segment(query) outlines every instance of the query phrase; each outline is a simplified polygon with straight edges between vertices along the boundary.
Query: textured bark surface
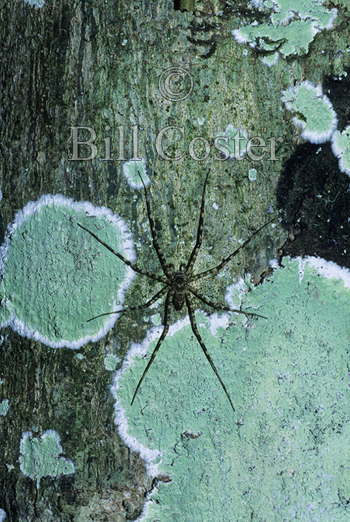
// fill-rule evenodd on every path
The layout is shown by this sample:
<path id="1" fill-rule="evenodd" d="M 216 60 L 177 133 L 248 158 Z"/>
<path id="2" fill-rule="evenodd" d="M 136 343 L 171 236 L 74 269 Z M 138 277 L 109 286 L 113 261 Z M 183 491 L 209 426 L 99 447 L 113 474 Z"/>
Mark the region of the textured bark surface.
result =
<path id="1" fill-rule="evenodd" d="M 118 145 L 118 127 L 123 125 L 125 137 L 124 159 L 132 157 L 132 126 L 139 127 L 139 155 L 145 158 L 151 171 L 154 215 L 162 246 L 167 258 L 176 264 L 188 257 L 195 232 L 200 193 L 207 167 L 212 169 L 207 199 L 206 236 L 198 267 L 211 266 L 232 250 L 232 239 L 243 238 L 267 219 L 275 208 L 275 189 L 283 161 L 293 149 L 291 126 L 281 111 L 280 91 L 295 80 L 308 79 L 318 81 L 333 70 L 332 54 L 342 34 L 324 33 L 315 43 L 310 56 L 269 69 L 253 54 L 234 42 L 230 33 L 239 21 L 240 11 L 220 2 L 200 6 L 204 12 L 195 23 L 213 23 L 210 31 L 195 29 L 193 12 L 177 10 L 171 0 L 97 3 L 55 0 L 38 10 L 20 1 L 0 3 L 1 79 L 1 228 L 2 236 L 19 208 L 45 194 L 59 194 L 109 207 L 125 219 L 133 232 L 140 265 L 158 271 L 158 262 L 151 246 L 142 193 L 133 191 L 121 175 L 121 161 L 104 161 L 104 140 L 108 135 Z M 110 393 L 111 373 L 104 368 L 103 361 L 107 345 L 122 358 L 130 342 L 142 339 L 147 327 L 138 315 L 120 319 L 117 334 L 113 329 L 101 342 L 83 347 L 84 360 L 78 360 L 70 349 L 52 349 L 4 329 L 1 339 L 1 396 L 10 400 L 9 413 L 0 419 L 1 452 L 0 467 L 0 504 L 11 521 L 73 521 L 132 520 L 140 514 L 146 493 L 152 486 L 140 459 L 122 444 L 113 424 L 113 402 Z M 282 138 L 276 161 L 264 160 L 257 165 L 245 160 L 239 162 L 214 160 L 217 153 L 213 147 L 207 161 L 196 161 L 190 156 L 188 146 L 195 137 L 201 136 L 212 144 L 217 132 L 223 132 L 229 123 L 248 129 L 255 136 Z M 20 472 L 18 460 L 21 433 L 34 429 L 39 433 L 49 429 L 58 430 L 66 456 L 74 461 L 76 474 L 59 479 L 44 478 L 37 492 L 35 483 Z M 208 297 L 220 301 L 228 283 L 246 270 L 258 276 L 283 242 L 285 233 L 277 227 L 274 238 L 263 234 L 241 254 L 240 265 L 232 264 L 208 291 Z M 192 92 L 183 101 L 171 101 L 162 96 L 159 87 L 163 71 L 170 66 L 185 68 L 193 82 Z M 70 132 L 73 125 L 92 127 L 97 134 L 99 145 L 98 157 L 90 161 L 71 161 Z M 183 160 L 170 161 L 160 158 L 156 150 L 156 138 L 160 130 L 168 126 L 184 128 Z M 127 295 L 127 304 L 137 304 L 151 295 L 153 284 L 137 277 Z M 258 182 L 248 181 L 248 168 L 258 169 Z M 217 44 L 215 48 L 197 41 L 207 39 Z M 111 156 L 117 159 L 119 154 L 117 145 Z M 182 147 L 179 142 L 168 154 Z M 320 55 L 321 48 L 330 50 Z"/>

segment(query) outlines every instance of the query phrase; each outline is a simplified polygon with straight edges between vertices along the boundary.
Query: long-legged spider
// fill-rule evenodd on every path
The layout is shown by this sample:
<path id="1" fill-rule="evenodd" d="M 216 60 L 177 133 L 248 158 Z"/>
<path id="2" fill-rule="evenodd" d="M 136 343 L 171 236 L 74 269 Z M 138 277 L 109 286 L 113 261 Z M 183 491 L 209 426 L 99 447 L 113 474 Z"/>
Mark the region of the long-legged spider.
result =
<path id="1" fill-rule="evenodd" d="M 203 187 L 196 241 L 186 265 L 181 263 L 178 270 L 174 270 L 173 265 L 167 263 L 158 243 L 156 230 L 151 211 L 149 192 L 140 176 L 143 186 L 145 197 L 148 218 L 152 239 L 152 243 L 157 255 L 164 277 L 141 269 L 137 264 L 133 263 L 117 252 L 90 230 L 78 223 L 78 225 L 92 236 L 102 245 L 137 273 L 145 276 L 154 281 L 161 282 L 164 286 L 150 299 L 142 305 L 132 306 L 115 311 L 103 313 L 93 317 L 89 321 L 105 315 L 148 308 L 166 293 L 163 323 L 163 329 L 156 345 L 136 387 L 131 402 L 133 404 L 138 391 L 161 346 L 169 330 L 170 320 L 170 309 L 172 305 L 176 311 L 181 311 L 184 305 L 187 309 L 192 330 L 204 354 L 216 376 L 234 412 L 235 408 L 227 389 L 208 351 L 198 330 L 193 309 L 190 298 L 194 298 L 217 311 L 224 311 L 242 314 L 246 316 L 265 317 L 258 314 L 237 309 L 233 309 L 220 303 L 215 303 L 200 294 L 193 288 L 192 283 L 210 276 L 214 277 L 232 259 L 266 226 L 274 220 L 269 221 L 260 227 L 232 253 L 224 258 L 218 265 L 197 274 L 193 273 L 193 268 L 202 243 L 204 218 L 205 194 L 209 174 L 208 170 Z"/>

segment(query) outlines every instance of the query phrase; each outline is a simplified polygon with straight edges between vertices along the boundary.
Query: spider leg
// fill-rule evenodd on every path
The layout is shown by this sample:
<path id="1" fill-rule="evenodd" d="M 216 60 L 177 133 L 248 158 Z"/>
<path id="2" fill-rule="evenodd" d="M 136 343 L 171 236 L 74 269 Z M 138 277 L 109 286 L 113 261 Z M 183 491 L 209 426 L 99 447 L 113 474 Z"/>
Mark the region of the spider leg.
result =
<path id="1" fill-rule="evenodd" d="M 105 313 L 102 313 L 87 320 L 87 322 L 89 322 L 97 318 L 108 315 L 118 313 L 122 313 L 126 312 L 131 311 L 148 308 L 149 307 L 154 303 L 164 294 L 168 287 L 164 287 L 145 303 L 141 305 L 136 306 L 132 306 L 118 310 Z"/>
<path id="2" fill-rule="evenodd" d="M 169 318 L 170 304 L 173 291 L 169 290 L 165 302 L 165 309 L 163 323 L 164 327 L 162 332 L 155 347 L 143 373 L 137 385 L 135 390 L 131 401 L 131 405 L 132 405 L 139 389 L 149 369 L 152 364 L 161 345 L 168 332 L 169 328 Z"/>
<path id="3" fill-rule="evenodd" d="M 216 367 L 206 347 L 198 330 L 194 315 L 188 296 L 186 294 L 186 303 L 190 319 L 191 327 L 194 334 L 197 340 L 201 347 L 203 352 L 211 367 L 219 381 L 224 392 L 232 408 L 233 412 L 236 412 L 232 402 L 231 398 L 223 381 L 220 376 Z"/>
<path id="4" fill-rule="evenodd" d="M 142 183 L 144 191 L 146 204 L 147 214 L 150 228 L 152 237 L 152 243 L 157 255 L 164 274 L 168 277 L 170 276 L 169 272 L 167 268 L 167 264 L 158 242 L 157 234 L 154 222 L 152 216 L 150 202 L 150 198 L 149 193 L 141 175 L 138 173 Z"/>
<path id="5" fill-rule="evenodd" d="M 203 237 L 204 212 L 205 204 L 205 195 L 206 187 L 208 180 L 210 169 L 207 173 L 204 184 L 202 194 L 201 205 L 198 225 L 197 232 L 196 242 L 192 251 L 188 262 L 186 268 L 186 272 L 190 272 L 195 262 L 199 249 L 200 249 Z"/>
<path id="6" fill-rule="evenodd" d="M 194 281 L 210 275 L 214 276 L 218 274 L 223 267 L 233 258 L 238 254 L 240 250 L 244 248 L 258 233 L 268 225 L 275 219 L 271 219 L 256 230 L 252 233 L 250 237 L 246 240 L 233 252 L 222 260 L 221 263 L 214 267 L 191 277 L 191 281 Z"/>
<path id="7" fill-rule="evenodd" d="M 87 228 L 79 223 L 77 223 L 78 226 L 87 232 L 97 241 L 112 253 L 133 270 L 141 275 L 144 275 L 153 280 L 160 282 L 164 284 L 169 284 L 164 279 L 153 274 L 147 271 L 142 270 L 135 264 L 131 262 L 119 253 L 115 251 L 115 250 L 102 240 L 95 234 Z"/>
<path id="8" fill-rule="evenodd" d="M 201 295 L 191 288 L 189 286 L 189 291 L 199 300 L 201 301 L 208 306 L 218 311 L 225 311 L 243 314 L 246 316 L 253 316 L 260 317 L 266 319 L 267 319 L 267 317 L 256 313 L 243 311 L 244 310 L 234 309 L 220 303 L 215 303 L 209 300 Z"/>

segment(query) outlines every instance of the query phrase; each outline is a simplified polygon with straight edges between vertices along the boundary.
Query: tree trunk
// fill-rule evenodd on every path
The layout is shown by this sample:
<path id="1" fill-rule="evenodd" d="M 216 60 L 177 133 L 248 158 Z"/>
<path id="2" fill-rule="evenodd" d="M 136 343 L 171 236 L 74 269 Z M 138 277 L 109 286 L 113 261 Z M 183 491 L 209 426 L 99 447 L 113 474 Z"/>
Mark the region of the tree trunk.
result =
<path id="1" fill-rule="evenodd" d="M 158 271 L 158 260 L 152 247 L 142 191 L 134 191 L 122 174 L 123 162 L 137 156 L 145 159 L 151 181 L 152 209 L 164 258 L 176 266 L 188 259 L 195 235 L 203 183 L 207 170 L 211 169 L 206 199 L 205 235 L 198 265 L 203 269 L 220 261 L 238 245 L 231 240 L 246 237 L 276 213 L 275 190 L 281 166 L 294 147 L 289 124 L 281 115 L 280 91 L 309 73 L 315 82 L 332 69 L 328 60 L 317 53 L 291 65 L 283 61 L 269 69 L 258 57 L 234 41 L 230 33 L 245 15 L 224 1 L 195 2 L 198 13 L 191 12 L 192 1 L 183 8 L 170 0 L 96 3 L 91 1 L 49 0 L 40 8 L 18 0 L 1 6 L 1 182 L 2 198 L 1 229 L 3 237 L 16 212 L 44 194 L 58 194 L 109 208 L 126 221 L 136 242 L 138 265 L 149 271 Z M 1 398 L 9 399 L 9 411 L 1 417 L 0 504 L 10 521 L 133 520 L 142 512 L 145 495 L 153 486 L 141 459 L 121 442 L 113 421 L 113 399 L 110 393 L 111 375 L 103 363 L 107 350 L 122 359 L 131 341 L 142 341 L 147 330 L 140 314 L 120 318 L 117 333 L 113 328 L 98 342 L 81 347 L 82 359 L 70 348 L 55 349 L 20 335 L 7 327 L 1 337 Z M 44 476 L 39 485 L 19 469 L 20 441 L 26 431 L 39 436 L 51 428 L 60 435 L 64 456 L 74 461 L 75 473 L 56 478 Z M 285 233 L 277 226 L 273 237 L 264 230 L 241 254 L 239 265 L 232 262 L 209 295 L 214 301 L 222 300 L 228 282 L 248 271 L 258 278 L 282 244 Z M 230 125 L 265 139 L 266 153 L 261 162 L 248 157 L 224 160 L 214 141 Z M 72 127 L 89 127 L 96 135 L 97 156 L 87 160 L 74 158 Z M 126 304 L 136 305 L 152 296 L 153 281 L 137 276 L 127 293 Z M 94 149 L 82 145 L 78 154 L 88 157 Z M 87 129 L 78 131 L 81 141 L 93 135 Z M 333 46 L 330 33 L 323 37 L 329 47 Z M 30 257 L 30 245 L 23 241 L 23 248 Z M 105 148 L 110 136 L 112 145 L 110 152 Z"/>

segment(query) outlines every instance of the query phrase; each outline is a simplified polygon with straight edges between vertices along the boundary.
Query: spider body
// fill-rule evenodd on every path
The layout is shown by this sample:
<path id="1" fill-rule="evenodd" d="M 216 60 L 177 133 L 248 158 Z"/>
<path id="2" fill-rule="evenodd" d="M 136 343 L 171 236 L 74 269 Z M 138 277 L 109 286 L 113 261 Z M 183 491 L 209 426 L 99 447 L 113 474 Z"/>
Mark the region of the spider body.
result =
<path id="1" fill-rule="evenodd" d="M 169 280 L 169 284 L 173 289 L 173 293 L 172 302 L 174 307 L 176 311 L 181 311 L 185 303 L 185 299 L 187 290 L 187 275 L 186 271 L 182 268 L 182 264 L 179 271 L 175 271 L 170 281 Z"/>
<path id="2" fill-rule="evenodd" d="M 118 253 L 91 231 L 79 223 L 77 224 L 113 254 L 139 274 L 145 276 L 154 281 L 162 283 L 163 287 L 151 298 L 144 304 L 97 315 L 88 321 L 94 320 L 98 317 L 115 313 L 121 313 L 148 308 L 165 295 L 165 303 L 163 321 L 163 330 L 139 381 L 134 392 L 131 402 L 132 405 L 139 389 L 149 369 L 152 364 L 161 345 L 169 330 L 170 322 L 170 313 L 172 306 L 176 311 L 180 311 L 185 307 L 188 313 L 192 330 L 207 360 L 220 383 L 233 411 L 235 411 L 233 403 L 225 385 L 210 355 L 198 330 L 192 303 L 194 299 L 217 311 L 233 312 L 247 316 L 264 317 L 258 314 L 237 309 L 233 309 L 220 303 L 214 303 L 206 298 L 193 287 L 192 283 L 210 276 L 213 277 L 218 274 L 225 265 L 232 259 L 265 227 L 274 220 L 267 222 L 252 233 L 250 237 L 246 240 L 229 255 L 223 258 L 219 264 L 203 272 L 194 273 L 193 268 L 202 243 L 203 234 L 205 195 L 209 172 L 207 172 L 203 188 L 196 241 L 189 258 L 187 264 L 181 264 L 178 270 L 174 270 L 173 265 L 167 264 L 164 256 L 159 246 L 154 222 L 151 211 L 149 193 L 141 177 L 144 190 L 147 212 L 152 238 L 152 243 L 157 255 L 163 273 L 163 277 L 142 269 L 136 264 L 131 262 Z"/>

